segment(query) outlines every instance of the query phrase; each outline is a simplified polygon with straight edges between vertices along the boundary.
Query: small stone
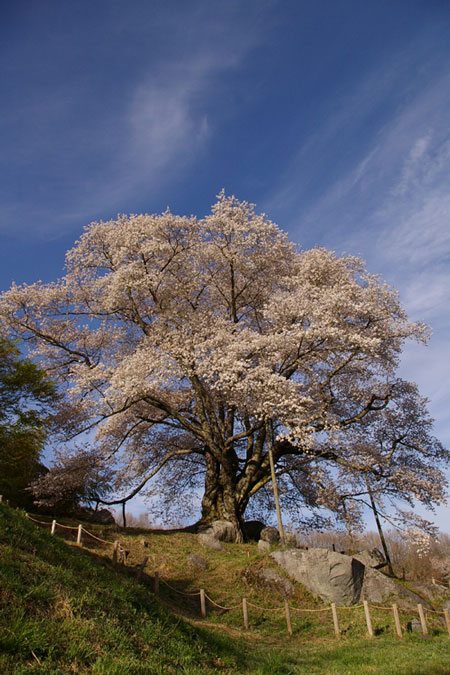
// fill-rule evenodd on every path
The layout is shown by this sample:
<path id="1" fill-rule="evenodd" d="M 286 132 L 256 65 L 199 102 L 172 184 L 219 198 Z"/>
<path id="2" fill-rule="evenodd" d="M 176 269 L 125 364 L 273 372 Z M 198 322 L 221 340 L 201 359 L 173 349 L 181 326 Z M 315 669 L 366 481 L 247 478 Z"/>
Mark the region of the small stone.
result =
<path id="1" fill-rule="evenodd" d="M 418 632 L 422 633 L 422 627 L 421 622 L 416 618 L 411 619 L 413 620 L 408 621 L 407 626 L 407 632 Z"/>
<path id="2" fill-rule="evenodd" d="M 208 563 L 205 559 L 198 555 L 194 553 L 188 557 L 188 564 L 199 569 L 205 570 L 209 567 Z"/>
<path id="3" fill-rule="evenodd" d="M 270 543 L 261 539 L 258 542 L 258 551 L 262 553 L 268 552 L 271 550 L 271 546 Z"/>
<path id="4" fill-rule="evenodd" d="M 202 533 L 198 535 L 198 540 L 201 545 L 206 548 L 211 549 L 209 550 L 223 551 L 223 548 L 220 542 L 211 535 L 206 533 Z"/>
<path id="5" fill-rule="evenodd" d="M 260 539 L 270 543 L 271 544 L 275 544 L 279 542 L 280 536 L 278 530 L 274 527 L 265 527 L 260 534 Z"/>

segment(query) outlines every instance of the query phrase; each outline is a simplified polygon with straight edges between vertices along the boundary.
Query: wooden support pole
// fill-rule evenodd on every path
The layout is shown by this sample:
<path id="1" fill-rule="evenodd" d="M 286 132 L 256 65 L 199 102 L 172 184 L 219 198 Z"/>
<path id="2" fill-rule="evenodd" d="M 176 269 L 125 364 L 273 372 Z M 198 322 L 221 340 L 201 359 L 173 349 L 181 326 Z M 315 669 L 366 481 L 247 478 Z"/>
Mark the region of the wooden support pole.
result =
<path id="1" fill-rule="evenodd" d="M 286 548 L 286 543 L 283 523 L 281 513 L 278 489 L 276 478 L 271 437 L 271 432 L 269 422 L 266 420 L 266 429 L 268 448 L 269 461 L 271 472 L 272 485 L 276 509 L 277 519 L 280 537 L 280 542 L 283 548 Z"/>
<path id="2" fill-rule="evenodd" d="M 428 631 L 426 623 L 425 614 L 423 608 L 423 606 L 420 602 L 417 606 L 420 620 L 422 628 L 422 633 L 423 631 L 424 636 L 428 636 Z"/>
<path id="3" fill-rule="evenodd" d="M 0 495 L 0 503 L 2 503 L 3 499 L 3 495 Z"/>
<path id="4" fill-rule="evenodd" d="M 138 569 L 137 576 L 137 580 L 140 581 L 147 562 L 148 561 L 148 557 L 145 557 Z"/>
<path id="5" fill-rule="evenodd" d="M 450 619 L 449 610 L 445 609 L 444 612 L 444 616 L 448 632 L 450 638 Z"/>
<path id="6" fill-rule="evenodd" d="M 398 608 L 396 603 L 392 605 L 392 606 L 394 617 L 396 632 L 396 633 L 399 638 L 403 638 Z"/>
<path id="7" fill-rule="evenodd" d="M 337 611 L 335 603 L 331 603 L 331 607 L 333 620 L 335 634 L 339 639 L 340 635 L 340 631 L 339 627 Z"/>
<path id="8" fill-rule="evenodd" d="M 201 614 L 202 618 L 206 618 L 206 602 L 205 593 L 204 589 L 200 589 L 200 598 Z"/>
<path id="9" fill-rule="evenodd" d="M 290 611 L 288 601 L 285 601 L 285 611 L 286 619 L 288 634 L 291 635 L 293 634 L 292 627 Z"/>
<path id="10" fill-rule="evenodd" d="M 154 592 L 156 596 L 159 596 L 159 574 L 157 570 L 154 575 Z"/>
<path id="11" fill-rule="evenodd" d="M 55 534 L 56 526 L 56 520 L 54 520 L 52 521 L 51 530 L 51 535 L 53 535 Z"/>
<path id="12" fill-rule="evenodd" d="M 82 525 L 80 524 L 78 525 L 77 538 L 77 544 L 80 545 L 81 545 L 82 529 Z"/>
<path id="13" fill-rule="evenodd" d="M 368 603 L 365 599 L 363 602 L 366 621 L 367 626 L 368 634 L 370 638 L 373 638 L 374 636 L 371 619 L 370 615 L 370 611 Z"/>
<path id="14" fill-rule="evenodd" d="M 243 615 L 244 623 L 244 627 L 247 631 L 249 629 L 248 610 L 247 602 L 246 598 L 243 598 L 242 603 Z"/>

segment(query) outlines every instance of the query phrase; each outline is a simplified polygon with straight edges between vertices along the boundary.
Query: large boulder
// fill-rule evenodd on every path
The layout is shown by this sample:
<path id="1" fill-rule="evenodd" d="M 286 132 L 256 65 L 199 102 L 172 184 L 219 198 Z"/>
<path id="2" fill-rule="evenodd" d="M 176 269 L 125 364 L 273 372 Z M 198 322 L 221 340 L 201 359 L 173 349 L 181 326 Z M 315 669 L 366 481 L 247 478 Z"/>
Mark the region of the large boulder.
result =
<path id="1" fill-rule="evenodd" d="M 431 609 L 431 605 L 423 596 L 413 592 L 398 581 L 373 568 L 366 567 L 361 594 L 361 599 L 376 603 L 388 603 L 395 602 L 403 609 L 415 609 L 419 603 L 425 607 Z"/>
<path id="2" fill-rule="evenodd" d="M 203 524 L 199 526 L 198 531 L 200 533 L 210 535 L 218 541 L 231 542 L 235 542 L 237 533 L 235 525 L 229 521 L 218 520 L 207 524 Z"/>
<path id="3" fill-rule="evenodd" d="M 269 526 L 262 529 L 260 533 L 260 539 L 267 542 L 271 544 L 277 544 L 280 540 L 280 536 L 278 530 L 274 527 Z"/>
<path id="4" fill-rule="evenodd" d="M 319 597 L 326 603 L 335 603 L 339 605 L 352 605 L 364 600 L 379 604 L 388 604 L 395 602 L 403 609 L 416 609 L 418 603 L 430 609 L 431 605 L 420 591 L 416 593 L 396 580 L 387 576 L 373 567 L 364 565 L 354 557 L 323 549 L 298 550 L 275 551 L 271 555 L 290 577 L 301 583 L 314 595 Z"/>
<path id="5" fill-rule="evenodd" d="M 115 521 L 114 517 L 111 512 L 107 509 L 100 509 L 95 512 L 95 510 L 91 518 L 93 522 L 105 525 L 114 525 Z"/>
<path id="6" fill-rule="evenodd" d="M 379 569 L 387 565 L 387 561 L 385 559 L 383 554 L 376 548 L 361 551 L 353 555 L 354 558 L 358 560 L 367 567 L 377 569 Z"/>
<path id="7" fill-rule="evenodd" d="M 319 597 L 325 602 L 348 606 L 358 603 L 364 579 L 365 566 L 355 558 L 325 549 L 316 548 L 308 550 L 282 550 L 276 551 L 271 554 L 281 568 L 285 570 L 289 576 L 303 585 L 314 595 Z"/>
<path id="8" fill-rule="evenodd" d="M 112 513 L 107 509 L 98 509 L 96 510 L 89 507 L 78 507 L 73 513 L 74 516 L 95 523 L 105 525 L 115 525 L 116 523 Z"/>

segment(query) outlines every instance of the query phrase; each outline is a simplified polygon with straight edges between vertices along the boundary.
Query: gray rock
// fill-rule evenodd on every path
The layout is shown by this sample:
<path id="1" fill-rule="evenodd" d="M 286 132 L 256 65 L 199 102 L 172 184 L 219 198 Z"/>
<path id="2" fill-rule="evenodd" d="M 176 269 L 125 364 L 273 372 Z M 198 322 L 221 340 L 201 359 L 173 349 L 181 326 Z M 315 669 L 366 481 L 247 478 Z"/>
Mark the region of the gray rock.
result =
<path id="1" fill-rule="evenodd" d="M 251 521 L 244 522 L 243 528 L 244 536 L 247 541 L 258 541 L 260 538 L 260 534 L 262 530 L 267 526 L 260 521 L 255 520 Z"/>
<path id="2" fill-rule="evenodd" d="M 261 539 L 258 542 L 258 551 L 261 553 L 269 552 L 271 550 L 271 546 L 270 543 Z"/>
<path id="3" fill-rule="evenodd" d="M 421 603 L 424 607 L 431 609 L 431 605 L 421 596 L 410 590 L 396 580 L 389 577 L 375 569 L 367 567 L 365 572 L 361 598 L 373 603 L 386 603 L 392 600 L 396 602 L 401 608 L 408 609 L 417 609 L 417 604 Z"/>
<path id="4" fill-rule="evenodd" d="M 209 565 L 207 561 L 204 558 L 194 553 L 188 557 L 188 564 L 193 567 L 195 567 L 199 569 L 204 570 L 208 569 Z"/>
<path id="5" fill-rule="evenodd" d="M 204 525 L 200 526 L 198 531 L 201 533 L 210 535 L 218 541 L 233 542 L 236 540 L 236 534 L 237 534 L 235 526 L 231 522 L 227 521 L 218 520 Z"/>
<path id="6" fill-rule="evenodd" d="M 407 632 L 411 632 L 409 633 L 416 632 L 423 633 L 423 632 L 420 620 L 416 618 L 411 619 L 413 620 L 408 621 L 406 628 L 407 628 Z"/>
<path id="7" fill-rule="evenodd" d="M 97 510 L 87 507 L 83 507 L 75 510 L 75 515 L 88 520 L 95 523 L 106 525 L 116 525 L 115 520 L 111 512 L 107 509 L 97 509 Z"/>
<path id="8" fill-rule="evenodd" d="M 359 600 L 364 577 L 364 565 L 358 561 L 348 556 L 324 549 L 298 550 L 276 551 L 271 554 L 281 568 L 285 570 L 289 576 L 302 584 L 314 595 L 319 597 L 326 603 L 334 603 L 347 606 L 356 604 Z"/>
<path id="9" fill-rule="evenodd" d="M 278 530 L 274 527 L 266 527 L 261 530 L 260 535 L 260 539 L 267 542 L 271 544 L 275 544 L 279 542 L 280 536 Z"/>
<path id="10" fill-rule="evenodd" d="M 219 541 L 210 534 L 206 533 L 199 533 L 198 538 L 199 542 L 202 546 L 211 550 L 222 551 L 223 548 Z"/>
<path id="11" fill-rule="evenodd" d="M 378 549 L 374 548 L 375 549 L 361 551 L 352 556 L 357 560 L 358 560 L 367 567 L 379 569 L 387 565 L 387 563 L 382 553 Z"/>

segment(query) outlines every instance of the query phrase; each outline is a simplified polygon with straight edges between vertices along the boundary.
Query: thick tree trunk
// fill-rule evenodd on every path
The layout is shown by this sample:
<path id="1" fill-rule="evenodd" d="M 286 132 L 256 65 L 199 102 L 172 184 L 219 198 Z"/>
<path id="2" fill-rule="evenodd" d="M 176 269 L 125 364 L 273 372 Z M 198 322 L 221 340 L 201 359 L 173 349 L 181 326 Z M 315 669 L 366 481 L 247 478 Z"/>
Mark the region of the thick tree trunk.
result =
<path id="1" fill-rule="evenodd" d="M 207 455 L 207 470 L 205 480 L 205 490 L 202 502 L 202 512 L 201 523 L 207 523 L 217 520 L 226 520 L 232 522 L 236 529 L 237 534 L 236 538 L 236 542 L 243 542 L 243 520 L 244 500 L 239 499 L 234 480 L 234 476 L 231 471 L 228 471 L 213 458 Z M 246 506 L 247 500 L 244 501 Z"/>

